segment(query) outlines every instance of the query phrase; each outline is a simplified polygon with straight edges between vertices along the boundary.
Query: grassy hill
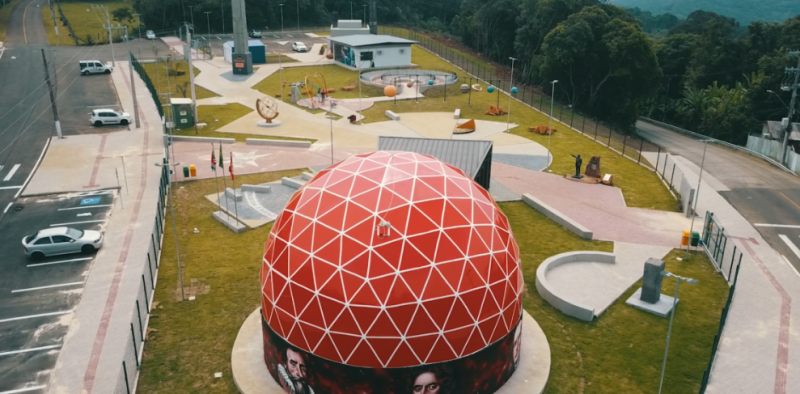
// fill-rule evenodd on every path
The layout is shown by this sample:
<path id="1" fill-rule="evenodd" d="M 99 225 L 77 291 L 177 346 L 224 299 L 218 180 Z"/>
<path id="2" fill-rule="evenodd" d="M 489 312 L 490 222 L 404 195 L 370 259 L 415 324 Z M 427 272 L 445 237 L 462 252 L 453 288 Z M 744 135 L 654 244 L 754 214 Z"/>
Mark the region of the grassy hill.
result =
<path id="1" fill-rule="evenodd" d="M 630 8 L 636 7 L 654 14 L 671 13 L 683 19 L 692 12 L 699 9 L 714 12 L 729 17 L 733 17 L 743 26 L 755 20 L 762 20 L 770 22 L 781 22 L 800 14 L 800 1 L 794 0 L 662 0 L 611 0 L 612 4 L 623 7 Z"/>

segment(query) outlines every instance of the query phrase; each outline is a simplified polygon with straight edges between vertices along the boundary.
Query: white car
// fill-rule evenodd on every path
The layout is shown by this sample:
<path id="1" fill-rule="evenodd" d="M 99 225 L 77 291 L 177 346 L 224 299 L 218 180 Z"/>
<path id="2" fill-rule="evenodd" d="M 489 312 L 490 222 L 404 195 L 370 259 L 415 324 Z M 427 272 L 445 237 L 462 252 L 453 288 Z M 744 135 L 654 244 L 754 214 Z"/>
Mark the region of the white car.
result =
<path id="1" fill-rule="evenodd" d="M 308 50 L 304 43 L 300 42 L 294 42 L 292 45 L 292 50 L 298 52 L 307 52 Z"/>
<path id="2" fill-rule="evenodd" d="M 131 121 L 131 115 L 125 112 L 116 111 L 111 109 L 94 109 L 91 114 L 90 123 L 95 126 L 99 127 L 105 124 L 113 124 L 128 125 Z"/>
<path id="3" fill-rule="evenodd" d="M 96 74 L 100 73 L 109 74 L 113 71 L 113 66 L 109 64 L 104 64 L 97 60 L 83 60 L 79 61 L 80 71 L 82 75 Z"/>
<path id="4" fill-rule="evenodd" d="M 53 228 L 43 229 L 32 235 L 27 236 L 22 239 L 22 244 L 26 255 L 35 258 L 41 258 L 49 256 L 72 253 L 90 253 L 102 248 L 104 238 L 101 232 L 90 230 L 80 230 L 68 227 L 55 227 Z"/>
<path id="5" fill-rule="evenodd" d="M 154 40 L 156 39 L 156 35 L 155 35 L 154 31 L 150 30 L 147 30 L 146 33 L 146 38 L 150 40 Z"/>

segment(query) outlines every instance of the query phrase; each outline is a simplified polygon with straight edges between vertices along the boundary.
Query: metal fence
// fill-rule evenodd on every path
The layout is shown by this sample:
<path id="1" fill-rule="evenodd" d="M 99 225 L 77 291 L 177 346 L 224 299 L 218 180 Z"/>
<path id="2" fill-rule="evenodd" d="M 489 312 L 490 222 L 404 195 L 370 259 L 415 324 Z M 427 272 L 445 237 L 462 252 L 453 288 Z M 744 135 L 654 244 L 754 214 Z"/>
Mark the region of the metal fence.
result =
<path id="1" fill-rule="evenodd" d="M 579 111 L 568 104 L 561 103 L 556 100 L 552 102 L 552 112 L 553 118 L 621 155 L 655 171 L 654 165 L 643 157 L 642 152 L 660 152 L 660 147 L 635 135 L 627 133 L 618 126 L 603 122 Z M 508 93 L 511 88 L 511 82 L 505 71 L 498 72 L 497 68 L 483 61 L 453 49 L 444 44 L 411 29 L 379 26 L 378 33 L 396 36 L 416 41 L 419 46 L 435 54 L 460 69 L 480 80 L 493 85 L 501 91 Z M 518 101 L 549 116 L 551 109 L 551 97 L 546 93 L 548 88 L 516 82 L 518 93 L 512 96 Z"/>
<path id="2" fill-rule="evenodd" d="M 727 241 L 728 238 L 723 227 L 716 221 L 713 212 L 707 212 L 704 222 L 702 237 L 702 246 L 712 261 L 715 267 L 726 280 L 730 287 L 729 293 L 725 305 L 722 310 L 717 333 L 714 340 L 711 353 L 707 367 L 704 372 L 699 393 L 704 394 L 707 387 L 708 382 L 720 341 L 736 288 L 740 266 L 743 255 L 735 246 L 731 247 Z"/>
<path id="3" fill-rule="evenodd" d="M 62 25 L 67 28 L 71 37 L 75 40 L 75 45 L 79 45 L 79 40 L 66 17 L 63 12 L 58 1 L 56 1 L 55 7 L 57 8 Z M 53 7 L 53 5 L 51 2 L 50 6 Z"/>
<path id="4" fill-rule="evenodd" d="M 155 103 L 158 110 L 159 114 L 163 119 L 164 113 L 163 107 L 156 88 L 149 77 L 141 63 L 136 59 L 132 52 L 130 54 L 130 60 L 133 65 L 134 70 L 136 71 L 147 87 Z M 155 67 L 158 67 L 157 63 Z"/>
<path id="5" fill-rule="evenodd" d="M 135 309 L 129 327 L 130 333 L 124 353 L 119 377 L 116 386 L 115 393 L 128 394 L 135 392 L 138 373 L 140 369 L 144 346 L 147 336 L 147 332 L 158 275 L 165 218 L 166 198 L 170 185 L 169 180 L 169 169 L 163 165 L 160 179 L 158 204 L 150 239 L 149 249 L 146 258 L 146 266 L 141 274 L 141 281 L 138 289 L 137 298 L 134 305 Z"/>

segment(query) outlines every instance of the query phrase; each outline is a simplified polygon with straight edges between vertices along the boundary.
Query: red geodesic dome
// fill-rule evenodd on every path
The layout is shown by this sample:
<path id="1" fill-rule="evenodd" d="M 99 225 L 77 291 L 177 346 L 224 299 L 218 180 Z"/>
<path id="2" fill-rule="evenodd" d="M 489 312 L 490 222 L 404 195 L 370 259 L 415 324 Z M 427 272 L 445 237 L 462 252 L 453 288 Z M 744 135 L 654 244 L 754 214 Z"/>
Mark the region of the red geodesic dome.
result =
<path id="1" fill-rule="evenodd" d="M 432 157 L 415 153 L 380 151 L 351 157 L 321 172 L 295 193 L 275 222 L 266 245 L 261 274 L 263 316 L 270 328 L 293 345 L 321 357 L 349 365 L 365 367 L 405 367 L 453 360 L 476 352 L 508 334 L 520 319 L 522 283 L 518 247 L 511 233 L 507 219 L 487 192 L 461 171 Z"/>

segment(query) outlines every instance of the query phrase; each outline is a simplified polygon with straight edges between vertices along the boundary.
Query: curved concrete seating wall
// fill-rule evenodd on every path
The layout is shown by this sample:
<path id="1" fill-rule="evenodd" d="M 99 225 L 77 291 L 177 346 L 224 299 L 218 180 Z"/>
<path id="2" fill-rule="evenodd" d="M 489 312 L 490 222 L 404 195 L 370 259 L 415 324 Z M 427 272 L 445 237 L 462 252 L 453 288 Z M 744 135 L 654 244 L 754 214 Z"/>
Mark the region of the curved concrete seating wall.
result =
<path id="1" fill-rule="evenodd" d="M 567 315 L 586 321 L 592 321 L 594 317 L 594 310 L 593 308 L 570 301 L 563 296 L 558 294 L 547 280 L 547 272 L 563 264 L 576 262 L 615 263 L 615 255 L 611 253 L 601 252 L 578 251 L 559 254 L 546 259 L 537 269 L 536 286 L 538 293 L 550 304 L 554 307 Z"/>

